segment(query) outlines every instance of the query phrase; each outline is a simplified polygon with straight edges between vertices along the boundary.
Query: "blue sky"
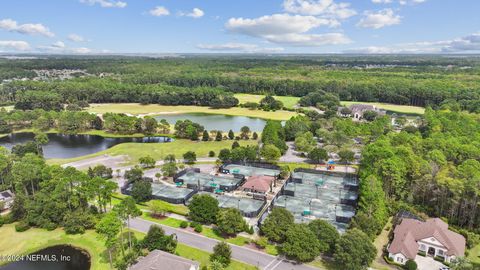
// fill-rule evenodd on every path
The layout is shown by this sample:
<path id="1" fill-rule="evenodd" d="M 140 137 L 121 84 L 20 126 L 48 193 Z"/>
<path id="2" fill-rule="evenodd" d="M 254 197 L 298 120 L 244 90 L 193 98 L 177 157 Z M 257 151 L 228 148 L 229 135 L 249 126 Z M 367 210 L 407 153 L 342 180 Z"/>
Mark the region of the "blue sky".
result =
<path id="1" fill-rule="evenodd" d="M 480 53 L 480 1 L 476 0 L 303 0 L 83 0 L 1 0 L 0 5 L 0 52 L 67 53 L 87 54 L 92 53 L 284 53 Z"/>

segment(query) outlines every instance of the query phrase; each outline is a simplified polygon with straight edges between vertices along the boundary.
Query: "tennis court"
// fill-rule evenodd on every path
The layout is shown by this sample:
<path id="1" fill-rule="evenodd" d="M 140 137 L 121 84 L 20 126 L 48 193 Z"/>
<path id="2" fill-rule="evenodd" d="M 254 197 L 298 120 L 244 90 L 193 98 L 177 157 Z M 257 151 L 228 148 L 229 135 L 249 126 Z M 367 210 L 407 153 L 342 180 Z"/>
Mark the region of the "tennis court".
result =
<path id="1" fill-rule="evenodd" d="M 178 177 L 175 181 L 176 183 L 180 183 L 185 185 L 189 188 L 198 189 L 199 184 L 201 190 L 214 191 L 214 190 L 223 191 L 232 191 L 236 189 L 244 180 L 240 178 L 221 176 L 217 176 L 204 173 L 192 172 L 188 172 Z"/>
<path id="2" fill-rule="evenodd" d="M 280 174 L 280 170 L 265 168 L 256 167 L 248 166 L 233 164 L 229 164 L 222 167 L 222 171 L 223 173 L 232 174 L 238 174 L 246 176 L 261 175 L 272 176 L 276 177 Z"/>
<path id="3" fill-rule="evenodd" d="M 333 225 L 341 232 L 345 231 L 351 219 L 355 214 L 355 209 L 358 198 L 358 181 L 354 176 L 325 173 L 319 171 L 309 172 L 297 171 L 292 174 L 281 195 L 276 198 L 273 203 L 275 207 L 283 207 L 293 214 L 296 222 L 308 222 L 315 219 L 323 219 L 328 221 Z"/>
<path id="4" fill-rule="evenodd" d="M 223 195 L 208 193 L 203 193 L 209 195 L 217 199 L 219 203 L 219 207 L 224 208 L 236 208 L 241 212 L 243 216 L 248 217 L 255 217 L 258 215 L 265 204 L 265 202 L 261 200 L 257 200 L 248 198 L 244 198 L 231 196 Z"/>

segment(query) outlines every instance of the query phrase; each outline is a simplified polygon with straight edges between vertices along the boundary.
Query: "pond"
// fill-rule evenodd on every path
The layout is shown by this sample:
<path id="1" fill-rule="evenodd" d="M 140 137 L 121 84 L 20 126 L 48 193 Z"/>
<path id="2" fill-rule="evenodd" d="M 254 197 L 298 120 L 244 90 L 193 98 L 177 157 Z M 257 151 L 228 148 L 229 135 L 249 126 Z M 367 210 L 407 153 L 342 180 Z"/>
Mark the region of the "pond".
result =
<path id="1" fill-rule="evenodd" d="M 43 146 L 43 153 L 45 158 L 73 158 L 95 153 L 104 150 L 121 143 L 131 142 L 146 143 L 159 143 L 170 142 L 172 138 L 164 137 L 147 137 L 131 138 L 127 137 L 113 138 L 108 138 L 96 135 L 87 135 L 83 134 L 75 135 L 67 135 L 63 134 L 49 133 L 48 135 L 49 143 Z M 16 144 L 20 144 L 25 143 L 34 139 L 35 134 L 30 132 L 25 132 L 21 133 L 12 133 L 7 136 L 0 138 L 0 146 L 10 149 Z"/>
<path id="2" fill-rule="evenodd" d="M 57 246 L 49 247 L 31 254 L 16 258 L 15 261 L 0 268 L 2 270 L 16 270 L 20 269 L 25 270 L 46 270 L 44 269 L 53 270 L 89 270 L 91 265 L 90 255 L 86 251 L 67 245 L 59 245 Z"/>
<path id="3" fill-rule="evenodd" d="M 208 130 L 214 130 L 229 131 L 230 129 L 235 132 L 239 132 L 242 126 L 247 126 L 251 129 L 249 130 L 258 132 L 262 131 L 266 123 L 266 120 L 258 118 L 254 118 L 243 116 L 233 116 L 217 114 L 191 113 L 185 113 L 181 114 L 167 114 L 155 116 L 158 122 L 159 120 L 164 119 L 173 126 L 179 120 L 184 120 L 188 119 L 203 126 Z"/>

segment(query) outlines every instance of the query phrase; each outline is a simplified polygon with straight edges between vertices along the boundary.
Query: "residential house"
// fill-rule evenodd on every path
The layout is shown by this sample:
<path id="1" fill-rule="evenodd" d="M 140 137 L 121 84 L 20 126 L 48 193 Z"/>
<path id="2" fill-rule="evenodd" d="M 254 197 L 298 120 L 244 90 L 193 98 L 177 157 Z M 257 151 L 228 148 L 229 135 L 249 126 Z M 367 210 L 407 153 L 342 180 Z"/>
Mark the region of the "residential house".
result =
<path id="1" fill-rule="evenodd" d="M 353 104 L 346 108 L 349 109 L 345 111 L 346 107 L 339 107 L 336 114 L 342 117 L 352 117 L 357 120 L 359 120 L 363 119 L 363 116 L 366 111 L 373 111 L 377 113 L 379 115 L 385 115 L 386 111 L 379 108 L 373 105 L 367 104 Z"/>
<path id="2" fill-rule="evenodd" d="M 0 191 L 0 201 L 2 205 L 3 203 L 3 209 L 0 209 L 0 211 L 7 209 L 8 209 L 12 206 L 14 199 L 14 194 L 10 190 Z"/>
<path id="3" fill-rule="evenodd" d="M 143 257 L 134 265 L 129 268 L 131 270 L 199 270 L 199 263 L 177 256 L 173 254 L 158 250 L 155 250 L 150 252 L 147 256 Z"/>
<path id="4" fill-rule="evenodd" d="M 401 264 L 405 264 L 408 259 L 414 260 L 418 253 L 433 258 L 441 259 L 446 262 L 450 262 L 457 257 L 464 256 L 466 239 L 463 236 L 448 229 L 448 224 L 438 218 L 432 218 L 424 221 L 408 218 L 403 218 L 400 224 L 395 227 L 393 240 L 388 247 L 389 257 L 395 262 Z"/>

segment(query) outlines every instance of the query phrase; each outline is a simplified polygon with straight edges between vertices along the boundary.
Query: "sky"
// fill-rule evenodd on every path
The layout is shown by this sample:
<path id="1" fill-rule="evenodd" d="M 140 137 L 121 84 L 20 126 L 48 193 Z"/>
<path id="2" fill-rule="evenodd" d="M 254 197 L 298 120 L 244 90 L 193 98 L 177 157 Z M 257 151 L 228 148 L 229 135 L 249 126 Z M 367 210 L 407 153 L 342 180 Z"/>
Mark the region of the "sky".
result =
<path id="1" fill-rule="evenodd" d="M 328 53 L 384 54 L 451 53 L 459 54 L 480 53 L 480 1 L 476 0 L 0 0 L 0 53 L 38 53 L 79 54 L 126 53 L 259 53 L 263 54 Z"/>

